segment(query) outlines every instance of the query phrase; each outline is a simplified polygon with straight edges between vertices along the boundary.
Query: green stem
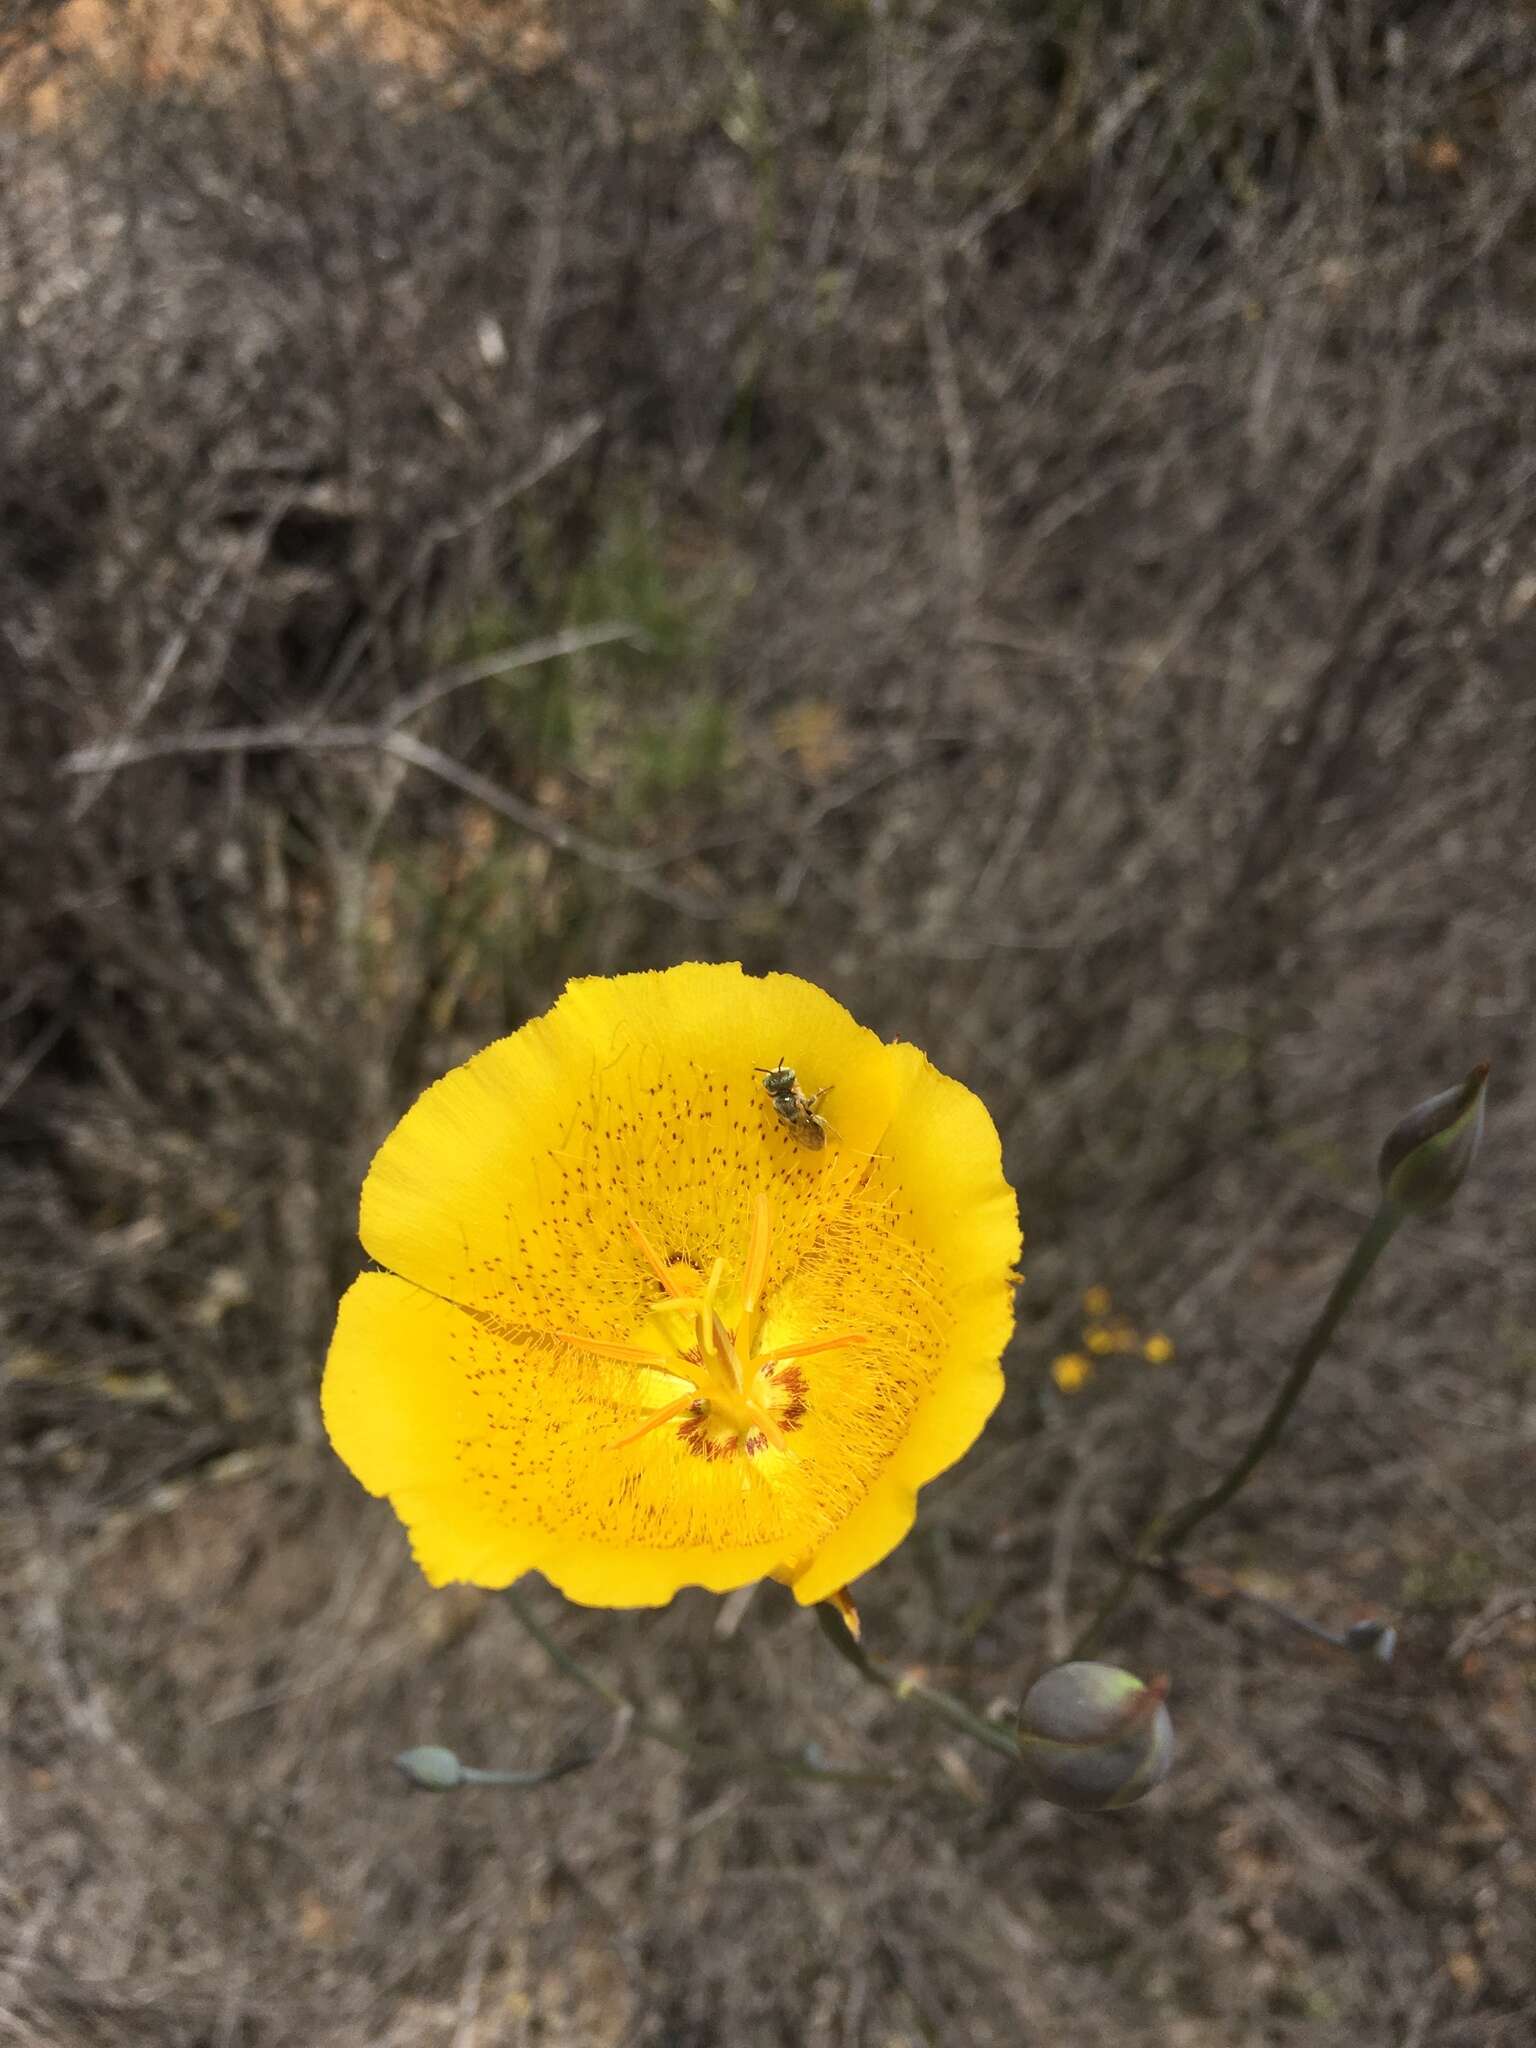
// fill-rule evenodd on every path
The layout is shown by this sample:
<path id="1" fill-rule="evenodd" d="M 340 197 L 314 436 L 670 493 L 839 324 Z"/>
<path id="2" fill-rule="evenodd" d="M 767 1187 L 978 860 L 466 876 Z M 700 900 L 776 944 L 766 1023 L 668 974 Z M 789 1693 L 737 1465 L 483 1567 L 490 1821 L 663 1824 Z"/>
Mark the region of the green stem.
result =
<path id="1" fill-rule="evenodd" d="M 1336 1648 L 1356 1654 L 1347 1634 L 1327 1627 L 1243 1586 L 1231 1574 L 1200 1566 L 1197 1578 L 1177 1560 L 1162 1558 L 1148 1561 L 1145 1567 L 1184 1589 L 1203 1593 L 1212 1591 L 1212 1581 L 1220 1581 L 1214 1588 L 1216 1597 L 1255 1607 L 1296 1631 Z"/>
<path id="2" fill-rule="evenodd" d="M 901 1782 L 891 1774 L 823 1766 L 798 1758 L 769 1754 L 749 1754 L 693 1743 L 642 1712 L 631 1699 L 581 1663 L 544 1627 L 515 1587 L 503 1594 L 520 1624 L 559 1669 L 614 1710 L 626 1714 L 633 1733 L 662 1744 L 695 1763 L 736 1775 L 774 1775 L 813 1781 L 862 1786 L 891 1786 Z"/>
<path id="3" fill-rule="evenodd" d="M 1147 1525 L 1107 1595 L 1071 1650 L 1072 1659 L 1091 1656 L 1140 1574 L 1154 1558 L 1170 1559 L 1196 1528 L 1232 1501 L 1280 1437 L 1315 1368 L 1376 1262 L 1407 1213 L 1390 1199 L 1383 1199 L 1361 1236 L 1315 1322 L 1303 1340 L 1290 1369 L 1265 1416 L 1234 1465 L 1214 1487 L 1171 1514 L 1154 1517 Z"/>
<path id="4" fill-rule="evenodd" d="M 462 1782 L 467 1785 L 504 1786 L 527 1788 L 543 1786 L 586 1767 L 596 1760 L 594 1756 L 582 1755 L 543 1770 L 531 1771 L 512 1771 L 482 1768 L 460 1764 Z"/>
<path id="5" fill-rule="evenodd" d="M 1159 1533 L 1158 1551 L 1170 1558 L 1196 1527 L 1231 1501 L 1277 1441 L 1307 1385 L 1313 1371 L 1373 1267 L 1404 1218 L 1404 1212 L 1389 1200 L 1383 1200 L 1363 1233 L 1319 1315 L 1299 1349 L 1297 1356 L 1269 1411 L 1241 1457 L 1217 1486 L 1166 1520 Z"/>
<path id="6" fill-rule="evenodd" d="M 1007 1730 L 975 1713 L 956 1697 L 917 1678 L 876 1659 L 857 1642 L 834 1607 L 825 1601 L 816 1607 L 817 1620 L 831 1645 L 860 1675 L 898 1701 L 914 1703 L 931 1715 L 1017 1762 L 1020 1751 L 1015 1737 Z"/>
<path id="7" fill-rule="evenodd" d="M 557 1667 L 586 1689 L 602 1699 L 616 1711 L 631 1711 L 632 1705 L 628 1698 L 574 1658 L 538 1619 L 515 1586 L 505 1590 L 504 1597 L 520 1624 Z M 656 1737 L 684 1753 L 691 1752 L 691 1744 L 662 1730 Z"/>

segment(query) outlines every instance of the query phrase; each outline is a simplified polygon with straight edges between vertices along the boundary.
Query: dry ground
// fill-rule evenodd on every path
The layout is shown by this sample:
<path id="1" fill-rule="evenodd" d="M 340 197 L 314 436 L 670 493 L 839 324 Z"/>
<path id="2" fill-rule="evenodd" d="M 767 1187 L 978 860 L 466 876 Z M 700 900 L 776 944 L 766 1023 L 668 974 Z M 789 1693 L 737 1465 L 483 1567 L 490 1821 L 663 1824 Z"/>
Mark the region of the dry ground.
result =
<path id="1" fill-rule="evenodd" d="M 1536 2035 L 1536 1263 L 1531 1252 L 1536 380 L 1536 68 L 1527 6 L 969 0 L 762 7 L 563 7 L 539 65 L 477 30 L 424 70 L 259 12 L 197 76 L 56 64 L 45 121 L 15 86 L 0 124 L 0 1302 L 4 1373 L 0 2037 L 43 2048 L 1039 2045 L 1522 2048 Z M 616 1731 L 491 1595 L 425 1589 L 385 1506 L 365 1500 L 319 1439 L 314 1395 L 369 1150 L 427 1077 L 549 1002 L 565 977 L 693 955 L 803 971 L 979 1089 L 999 1119 L 1031 1242 L 1008 1400 L 977 1451 L 930 1492 L 914 1539 L 859 1588 L 872 1641 L 989 1704 L 1065 1647 L 1150 1502 L 1196 1487 L 1234 1447 L 1370 1207 L 1372 1152 L 1396 1113 L 1486 1055 L 1496 1070 L 1486 1157 L 1452 1215 L 1397 1244 L 1277 1460 L 1204 1546 L 1207 1563 L 1331 1623 L 1389 1613 L 1403 1644 L 1385 1671 L 1291 1636 L 1256 1606 L 1148 1587 L 1114 1633 L 1120 1659 L 1172 1674 L 1182 1757 L 1170 1785 L 1127 1815 L 1079 1820 L 1032 1802 L 1001 1766 L 861 1688 L 782 1593 L 602 1616 L 533 1594 L 547 1626 L 651 1712 L 700 1737 L 894 1772 L 861 1791 L 698 1768 L 632 1736 L 586 1772 L 533 1792 L 411 1795 L 387 1759 L 431 1738 L 483 1763 L 541 1764 Z M 1071 1400 L 1049 1381 L 1092 1282 L 1178 1345 L 1167 1367 L 1112 1360 Z"/>

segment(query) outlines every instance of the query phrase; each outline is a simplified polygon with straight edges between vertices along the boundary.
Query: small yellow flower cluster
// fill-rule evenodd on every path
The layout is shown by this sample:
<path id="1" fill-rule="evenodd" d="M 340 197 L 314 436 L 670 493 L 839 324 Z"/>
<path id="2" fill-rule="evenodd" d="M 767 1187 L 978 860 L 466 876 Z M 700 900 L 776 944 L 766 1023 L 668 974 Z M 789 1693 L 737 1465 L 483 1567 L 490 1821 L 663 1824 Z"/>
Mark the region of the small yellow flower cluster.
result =
<path id="1" fill-rule="evenodd" d="M 1082 1308 L 1085 1320 L 1081 1335 L 1081 1348 L 1058 1355 L 1050 1367 L 1053 1382 L 1063 1394 L 1076 1394 L 1093 1378 L 1096 1358 L 1115 1356 L 1140 1356 L 1148 1365 L 1161 1366 L 1174 1357 L 1174 1346 L 1170 1338 L 1160 1331 L 1144 1336 L 1126 1317 L 1114 1315 L 1111 1294 L 1103 1285 L 1089 1286 L 1082 1296 Z"/>

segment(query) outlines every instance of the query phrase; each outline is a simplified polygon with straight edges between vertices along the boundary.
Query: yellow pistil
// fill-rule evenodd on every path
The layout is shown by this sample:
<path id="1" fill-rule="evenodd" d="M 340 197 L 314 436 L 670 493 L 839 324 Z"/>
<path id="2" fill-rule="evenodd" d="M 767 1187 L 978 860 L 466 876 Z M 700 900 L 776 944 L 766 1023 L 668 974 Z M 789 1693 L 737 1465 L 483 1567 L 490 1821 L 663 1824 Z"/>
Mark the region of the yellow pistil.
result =
<path id="1" fill-rule="evenodd" d="M 772 1238 L 772 1216 L 766 1195 L 754 1198 L 739 1299 L 741 1310 L 733 1333 L 719 1307 L 726 1271 L 725 1258 L 716 1257 L 701 1293 L 684 1293 L 671 1269 L 633 1218 L 626 1219 L 626 1232 L 666 1293 L 649 1307 L 659 1320 L 673 1359 L 640 1346 L 589 1340 L 559 1332 L 563 1341 L 625 1362 L 642 1364 L 691 1382 L 694 1392 L 662 1407 L 605 1449 L 624 1449 L 670 1421 L 689 1418 L 682 1435 L 695 1447 L 714 1457 L 760 1438 L 780 1453 L 790 1448 L 782 1411 L 796 1427 L 804 1411 L 804 1380 L 793 1370 L 775 1384 L 772 1369 L 785 1362 L 870 1342 L 866 1334 L 851 1332 L 794 1342 L 757 1353 L 752 1343 L 762 1310 Z M 708 1430 L 712 1418 L 720 1428 Z"/>
<path id="2" fill-rule="evenodd" d="M 747 1391 L 749 1382 L 735 1344 L 718 1315 L 712 1314 L 713 1336 L 729 1372 L 731 1391 L 744 1395 Z"/>

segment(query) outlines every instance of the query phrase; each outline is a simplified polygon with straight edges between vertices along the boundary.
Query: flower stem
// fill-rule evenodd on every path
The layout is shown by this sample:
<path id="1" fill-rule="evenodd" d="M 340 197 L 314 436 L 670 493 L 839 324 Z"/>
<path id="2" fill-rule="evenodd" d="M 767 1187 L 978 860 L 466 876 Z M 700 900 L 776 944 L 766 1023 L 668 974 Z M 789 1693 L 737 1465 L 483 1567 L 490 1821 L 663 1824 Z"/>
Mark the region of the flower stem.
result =
<path id="1" fill-rule="evenodd" d="M 915 1674 L 901 1671 L 875 1658 L 856 1641 L 832 1603 L 822 1602 L 816 1606 L 816 1617 L 829 1643 L 861 1676 L 899 1701 L 913 1703 L 931 1715 L 1017 1762 L 1020 1755 L 1016 1738 L 1007 1730 L 975 1713 L 956 1697 L 919 1679 Z"/>
<path id="2" fill-rule="evenodd" d="M 1270 1407 L 1235 1463 L 1213 1488 L 1172 1513 L 1151 1518 L 1113 1585 L 1071 1650 L 1073 1660 L 1092 1656 L 1141 1572 L 1155 1559 L 1171 1559 L 1197 1527 L 1232 1501 L 1280 1437 L 1315 1368 L 1377 1260 L 1407 1213 L 1388 1197 L 1382 1200 L 1361 1236 L 1297 1354 Z"/>
<path id="3" fill-rule="evenodd" d="M 486 1769 L 461 1764 L 462 1782 L 467 1785 L 506 1786 L 525 1788 L 542 1786 L 589 1765 L 595 1759 L 581 1756 L 549 1769 L 537 1771 Z"/>
<path id="4" fill-rule="evenodd" d="M 516 1588 L 507 1588 L 504 1596 L 518 1621 L 557 1668 L 624 1717 L 633 1733 L 660 1743 L 694 1763 L 734 1775 L 765 1774 L 854 1786 L 892 1786 L 902 1782 L 890 1773 L 823 1766 L 801 1758 L 778 1755 L 744 1753 L 697 1744 L 677 1734 L 640 1710 L 634 1701 L 576 1659 L 540 1621 Z"/>
<path id="5" fill-rule="evenodd" d="M 1151 1559 L 1144 1568 L 1187 1591 L 1225 1601 L 1236 1601 L 1257 1609 L 1310 1638 L 1357 1656 L 1367 1647 L 1382 1661 L 1390 1661 L 1390 1653 L 1384 1656 L 1376 1645 L 1389 1632 L 1388 1625 L 1373 1616 L 1336 1631 L 1240 1584 L 1231 1574 L 1206 1565 L 1192 1569 L 1175 1559 Z"/>

